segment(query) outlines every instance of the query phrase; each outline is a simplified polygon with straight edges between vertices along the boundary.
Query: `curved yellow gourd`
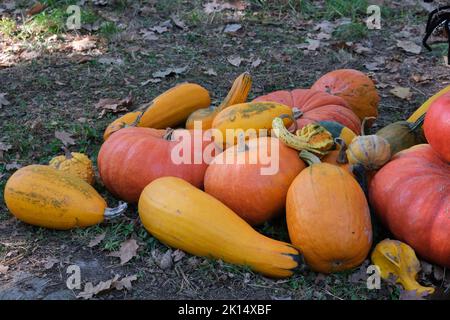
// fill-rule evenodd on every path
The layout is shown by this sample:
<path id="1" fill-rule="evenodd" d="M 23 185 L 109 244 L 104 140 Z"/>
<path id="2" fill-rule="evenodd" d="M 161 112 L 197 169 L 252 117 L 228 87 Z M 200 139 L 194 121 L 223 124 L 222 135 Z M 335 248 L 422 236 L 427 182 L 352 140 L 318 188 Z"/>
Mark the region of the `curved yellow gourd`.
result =
<path id="1" fill-rule="evenodd" d="M 105 201 L 93 187 L 80 178 L 57 170 L 49 166 L 39 165 L 30 165 L 17 170 L 7 181 L 4 194 L 6 204 L 11 213 L 20 220 L 26 223 L 47 228 L 64 230 L 79 227 L 85 227 L 97 224 L 103 221 L 105 214 L 109 210 Z"/>
<path id="2" fill-rule="evenodd" d="M 273 119 L 282 115 L 287 115 L 288 117 L 282 120 L 288 128 L 293 122 L 293 112 L 291 108 L 282 104 L 271 102 L 250 102 L 231 106 L 221 111 L 215 118 L 212 126 L 213 130 L 212 134 L 215 142 L 218 146 L 224 145 L 224 148 L 234 145 L 238 142 L 238 138 L 242 135 L 245 140 L 259 136 L 265 133 L 270 134 Z"/>
<path id="3" fill-rule="evenodd" d="M 434 292 L 434 288 L 421 286 L 417 281 L 417 276 L 420 269 L 420 263 L 413 249 L 405 243 L 395 240 L 386 239 L 377 244 L 377 245 L 373 251 L 371 257 L 372 262 L 379 267 L 381 277 L 386 280 L 393 277 L 396 282 L 402 284 L 406 291 L 416 291 L 417 295 L 426 292 L 430 294 Z"/>
<path id="4" fill-rule="evenodd" d="M 252 77 L 247 71 L 238 76 L 235 80 L 230 90 L 225 98 L 220 105 L 216 108 L 212 107 L 200 109 L 193 112 L 188 118 L 186 122 L 186 129 L 194 129 L 194 125 L 196 121 L 201 122 L 201 129 L 211 129 L 213 121 L 216 115 L 221 111 L 229 106 L 245 102 L 251 89 L 252 83 Z"/>
<path id="5" fill-rule="evenodd" d="M 334 147 L 334 140 L 332 135 L 323 127 L 317 124 L 308 124 L 300 130 L 297 130 L 295 135 L 289 132 L 284 125 L 283 120 L 279 117 L 272 120 L 273 133 L 278 139 L 291 148 L 299 151 L 304 150 L 320 155 L 324 155 Z"/>
<path id="6" fill-rule="evenodd" d="M 268 276 L 279 278 L 291 276 L 294 268 L 298 267 L 299 253 L 289 244 L 271 239 L 260 234 L 234 212 L 218 200 L 181 179 L 173 177 L 164 177 L 153 181 L 143 191 L 140 197 L 138 207 L 140 218 L 146 230 L 159 240 L 168 245 L 198 256 L 220 259 L 226 262 L 238 265 L 245 265 L 256 271 Z"/>
<path id="7" fill-rule="evenodd" d="M 173 127 L 183 123 L 192 112 L 198 109 L 208 107 L 211 103 L 209 92 L 204 88 L 198 84 L 190 83 L 182 83 L 166 91 L 157 97 L 145 108 L 144 112 L 137 111 L 128 113 L 111 123 L 106 129 L 104 133 L 104 140 L 108 139 L 111 134 L 124 127 L 134 125 L 141 127 L 147 127 L 159 129 L 164 129 L 168 127 Z M 142 116 L 139 117 L 142 112 Z"/>
<path id="8" fill-rule="evenodd" d="M 444 94 L 448 92 L 450 92 L 450 85 L 449 85 L 434 95 L 430 98 L 417 109 L 407 120 L 408 122 L 415 123 L 421 116 L 427 112 L 431 104 L 438 98 Z"/>

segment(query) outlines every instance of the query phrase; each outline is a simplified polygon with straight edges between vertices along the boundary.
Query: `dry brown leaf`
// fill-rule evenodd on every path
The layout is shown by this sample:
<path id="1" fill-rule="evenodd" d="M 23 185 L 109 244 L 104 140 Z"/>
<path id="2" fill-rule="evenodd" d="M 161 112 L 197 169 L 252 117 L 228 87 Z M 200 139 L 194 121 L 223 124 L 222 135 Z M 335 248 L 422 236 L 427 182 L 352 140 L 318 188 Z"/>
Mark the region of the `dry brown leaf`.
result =
<path id="1" fill-rule="evenodd" d="M 188 28 L 187 27 L 184 21 L 181 20 L 179 16 L 175 15 L 171 15 L 171 18 L 176 27 L 177 27 L 184 30 Z"/>
<path id="2" fill-rule="evenodd" d="M 37 14 L 43 11 L 46 7 L 45 5 L 39 2 L 37 2 L 27 11 L 27 15 L 30 16 L 32 16 Z"/>
<path id="3" fill-rule="evenodd" d="M 209 14 L 223 11 L 228 9 L 241 11 L 246 9 L 245 8 L 247 7 L 247 3 L 245 1 L 239 0 L 230 0 L 226 1 L 214 0 L 213 1 L 203 4 L 204 10 L 205 13 Z"/>
<path id="4" fill-rule="evenodd" d="M 399 300 L 426 300 L 424 297 L 428 295 L 429 295 L 429 293 L 425 291 L 421 293 L 417 293 L 417 291 L 415 290 L 406 290 L 400 289 L 400 293 Z"/>
<path id="5" fill-rule="evenodd" d="M 146 29 L 141 29 L 140 32 L 141 35 L 142 33 L 142 38 L 145 40 L 152 41 L 157 40 L 160 38 L 152 31 L 150 31 Z"/>
<path id="6" fill-rule="evenodd" d="M 55 131 L 55 135 L 54 133 L 55 138 L 59 140 L 66 146 L 75 144 L 75 140 L 72 138 L 72 134 L 65 131 Z"/>
<path id="7" fill-rule="evenodd" d="M 161 258 L 160 262 L 159 260 L 159 265 L 161 269 L 166 270 L 172 268 L 173 264 L 172 255 L 172 250 L 168 249 L 166 252 Z"/>
<path id="8" fill-rule="evenodd" d="M 131 91 L 128 96 L 125 98 L 118 100 L 120 99 L 114 99 L 110 98 L 100 99 L 99 102 L 95 104 L 95 108 L 98 109 L 102 109 L 101 116 L 103 116 L 107 111 L 111 111 L 112 113 L 116 113 L 126 111 L 128 111 L 128 109 L 133 103 L 133 99 Z"/>
<path id="9" fill-rule="evenodd" d="M 243 60 L 240 56 L 234 55 L 227 57 L 227 61 L 232 65 L 236 67 L 239 67 Z"/>
<path id="10" fill-rule="evenodd" d="M 3 106 L 10 105 L 10 103 L 6 98 L 7 93 L 0 93 L 0 110 Z"/>
<path id="11" fill-rule="evenodd" d="M 59 262 L 59 260 L 53 257 L 48 257 L 46 261 L 45 260 L 44 269 L 48 270 L 52 268 L 53 268 L 54 265 Z"/>
<path id="12" fill-rule="evenodd" d="M 422 47 L 411 41 L 407 40 L 397 40 L 397 46 L 403 49 L 404 51 L 415 54 L 420 54 L 422 50 Z"/>
<path id="13" fill-rule="evenodd" d="M 104 239 L 106 235 L 106 233 L 102 233 L 91 240 L 88 245 L 89 248 L 92 248 L 96 246 L 101 243 Z"/>
<path id="14" fill-rule="evenodd" d="M 14 162 L 6 164 L 5 167 L 5 168 L 7 171 L 19 169 L 23 166 L 20 164 L 16 162 L 18 161 L 14 161 Z"/>
<path id="15" fill-rule="evenodd" d="M 9 266 L 6 266 L 2 264 L 0 264 L 0 274 L 6 274 L 9 269 Z"/>
<path id="16" fill-rule="evenodd" d="M 123 265 L 129 261 L 134 257 L 137 256 L 137 251 L 139 247 L 135 239 L 129 239 L 121 244 L 119 251 L 114 252 L 108 255 L 109 256 L 116 257 L 120 258 L 120 264 Z"/>
<path id="17" fill-rule="evenodd" d="M 185 66 L 184 67 L 174 68 L 167 68 L 167 69 L 154 72 L 152 75 L 155 78 L 164 78 L 171 75 L 176 75 L 184 73 L 187 69 L 189 67 Z"/>
<path id="18" fill-rule="evenodd" d="M 120 290 L 127 289 L 128 291 L 132 289 L 132 282 L 137 280 L 137 276 L 136 275 L 132 275 L 132 276 L 125 277 L 112 283 L 115 289 Z"/>
<path id="19" fill-rule="evenodd" d="M 92 49 L 96 47 L 96 41 L 93 39 L 89 37 L 86 37 L 80 40 L 75 40 L 71 42 L 71 47 L 76 51 L 84 51 Z"/>
<path id="20" fill-rule="evenodd" d="M 207 70 L 203 72 L 204 74 L 213 76 L 217 76 L 217 75 L 216 71 L 212 68 L 208 68 Z"/>
<path id="21" fill-rule="evenodd" d="M 259 58 L 258 58 L 252 62 L 251 65 L 254 69 L 255 68 L 262 64 L 263 62 L 263 60 Z"/>
<path id="22" fill-rule="evenodd" d="M 390 90 L 390 93 L 399 98 L 405 100 L 410 100 L 412 96 L 412 92 L 411 92 L 410 88 L 397 86 Z"/>
<path id="23" fill-rule="evenodd" d="M 3 161 L 4 153 L 11 149 L 12 147 L 11 145 L 7 144 L 4 143 L 0 141 L 0 161 Z"/>
<path id="24" fill-rule="evenodd" d="M 178 249 L 176 250 L 172 253 L 173 262 L 175 263 L 183 259 L 186 255 L 184 252 Z"/>
<path id="25" fill-rule="evenodd" d="M 99 282 L 95 287 L 90 281 L 85 284 L 84 290 L 77 295 L 77 298 L 90 299 L 99 294 L 103 292 L 108 291 L 112 289 L 121 290 L 125 289 L 130 290 L 132 289 L 132 282 L 138 279 L 136 275 L 125 277 L 119 280 L 119 275 L 115 275 L 114 278 L 109 280 Z"/>
<path id="26" fill-rule="evenodd" d="M 242 25 L 240 24 L 229 24 L 227 25 L 226 25 L 223 31 L 225 33 L 235 33 L 241 29 L 242 27 Z"/>

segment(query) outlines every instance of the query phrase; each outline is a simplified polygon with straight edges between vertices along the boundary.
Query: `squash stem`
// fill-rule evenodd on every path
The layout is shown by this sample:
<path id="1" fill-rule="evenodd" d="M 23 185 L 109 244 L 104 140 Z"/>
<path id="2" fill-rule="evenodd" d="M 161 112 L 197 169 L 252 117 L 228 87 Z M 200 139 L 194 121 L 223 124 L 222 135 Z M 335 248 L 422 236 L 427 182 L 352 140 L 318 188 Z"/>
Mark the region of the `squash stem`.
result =
<path id="1" fill-rule="evenodd" d="M 289 119 L 293 122 L 294 128 L 295 129 L 291 130 L 288 129 L 289 132 L 294 133 L 298 130 L 298 123 L 297 125 L 295 114 L 294 117 L 288 114 L 283 114 L 279 116 L 279 118 L 284 119 Z"/>
<path id="2" fill-rule="evenodd" d="M 368 119 L 369 120 L 376 120 L 376 117 L 365 117 L 362 122 L 361 127 L 361 136 L 363 136 L 367 135 L 368 124 L 367 126 Z"/>
<path id="3" fill-rule="evenodd" d="M 348 159 L 346 154 L 347 146 L 345 142 L 342 138 L 335 138 L 334 140 L 336 144 L 337 144 L 341 147 L 340 148 L 336 162 L 340 164 L 346 164 L 348 163 Z"/>
<path id="4" fill-rule="evenodd" d="M 426 114 L 425 112 L 424 114 L 423 114 L 416 120 L 411 127 L 411 131 L 414 131 L 423 125 Z"/>
<path id="5" fill-rule="evenodd" d="M 301 150 L 299 154 L 299 157 L 303 160 L 310 166 L 314 164 L 318 164 L 321 163 L 321 159 L 309 151 L 303 150 Z"/>
<path id="6" fill-rule="evenodd" d="M 63 146 L 62 149 L 64 151 L 66 159 L 72 159 L 73 157 L 69 149 L 65 146 Z"/>
<path id="7" fill-rule="evenodd" d="M 121 215 L 125 212 L 128 206 L 127 202 L 119 201 L 119 203 L 117 207 L 113 208 L 106 208 L 104 212 L 104 215 L 105 219 L 111 219 Z"/>

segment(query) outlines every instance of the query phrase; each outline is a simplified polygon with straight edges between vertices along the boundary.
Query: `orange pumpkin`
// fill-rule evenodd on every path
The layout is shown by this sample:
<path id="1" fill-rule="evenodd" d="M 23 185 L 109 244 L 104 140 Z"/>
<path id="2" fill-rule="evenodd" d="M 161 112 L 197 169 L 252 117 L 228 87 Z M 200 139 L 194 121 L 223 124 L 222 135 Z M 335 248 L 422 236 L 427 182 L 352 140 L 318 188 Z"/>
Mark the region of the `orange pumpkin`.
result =
<path id="1" fill-rule="evenodd" d="M 348 104 L 342 98 L 328 94 L 324 92 L 307 89 L 297 89 L 290 91 L 283 90 L 273 92 L 257 98 L 252 101 L 270 101 L 280 103 L 299 111 L 293 113 L 297 119 L 297 125 L 299 129 L 310 123 L 315 123 L 321 121 L 335 121 L 348 128 L 357 134 L 361 133 L 361 122 L 357 116 L 352 111 Z"/>
<path id="2" fill-rule="evenodd" d="M 287 224 L 290 238 L 293 244 L 304 256 L 306 262 L 315 272 L 330 273 L 351 269 L 362 263 L 367 256 L 372 243 L 372 229 L 369 208 L 364 193 L 356 181 L 348 171 L 337 166 L 318 161 L 302 171 L 292 183 L 288 191 L 286 205 Z"/>
<path id="3" fill-rule="evenodd" d="M 431 146 L 439 156 L 443 160 L 450 164 L 450 93 L 446 93 L 433 102 L 429 108 L 426 114 L 423 127 L 426 139 Z"/>
<path id="4" fill-rule="evenodd" d="M 162 130 L 138 127 L 130 127 L 119 130 L 103 143 L 98 155 L 98 167 L 100 176 L 107 189 L 119 198 L 129 202 L 137 202 L 142 191 L 148 184 L 159 177 L 172 176 L 181 178 L 200 188 L 203 187 L 204 174 L 207 168 L 207 160 L 202 154 L 213 156 L 215 151 L 213 142 L 202 141 L 202 143 L 194 142 L 196 138 L 192 131 L 182 129 L 178 130 Z M 186 144 L 186 150 L 181 148 Z"/>
<path id="5" fill-rule="evenodd" d="M 296 151 L 286 146 L 277 139 L 268 137 L 249 139 L 244 147 L 237 145 L 229 148 L 215 158 L 208 168 L 205 175 L 205 191 L 219 200 L 235 212 L 250 224 L 258 225 L 282 213 L 285 203 L 287 191 L 291 183 L 300 171 L 304 169 L 305 165 Z"/>
<path id="6" fill-rule="evenodd" d="M 378 106 L 380 99 L 373 81 L 366 75 L 358 70 L 348 69 L 340 69 L 328 73 L 324 75 L 315 82 L 311 89 L 325 92 L 343 98 L 358 117 L 362 120 L 367 117 L 378 117 Z"/>
<path id="7" fill-rule="evenodd" d="M 442 161 L 430 145 L 422 144 L 397 153 L 392 160 L 379 170 L 373 178 L 370 187 L 370 201 L 373 208 L 384 223 L 397 239 L 407 243 L 421 256 L 430 261 L 449 268 L 450 266 L 450 165 Z"/>

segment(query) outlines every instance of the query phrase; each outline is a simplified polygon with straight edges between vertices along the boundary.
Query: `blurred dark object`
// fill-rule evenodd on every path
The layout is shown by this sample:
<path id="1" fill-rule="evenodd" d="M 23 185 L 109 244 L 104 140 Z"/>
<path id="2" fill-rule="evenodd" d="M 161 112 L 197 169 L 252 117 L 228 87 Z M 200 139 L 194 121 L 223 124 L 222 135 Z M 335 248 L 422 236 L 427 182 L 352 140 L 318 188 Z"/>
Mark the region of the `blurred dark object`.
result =
<path id="1" fill-rule="evenodd" d="M 450 66 L 450 5 L 439 7 L 431 12 L 430 12 L 427 23 L 426 28 L 426 33 L 423 39 L 423 46 L 432 52 L 432 49 L 427 42 L 430 36 L 437 30 L 443 29 L 446 36 L 448 40 L 449 48 L 447 58 L 447 62 Z M 423 0 L 428 3 L 433 2 L 433 0 Z"/>

